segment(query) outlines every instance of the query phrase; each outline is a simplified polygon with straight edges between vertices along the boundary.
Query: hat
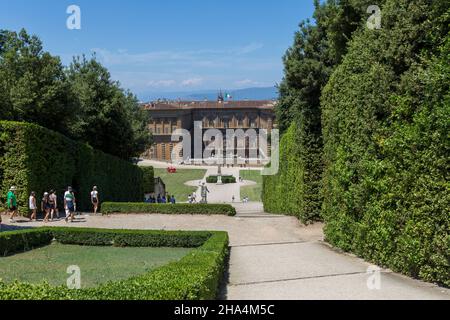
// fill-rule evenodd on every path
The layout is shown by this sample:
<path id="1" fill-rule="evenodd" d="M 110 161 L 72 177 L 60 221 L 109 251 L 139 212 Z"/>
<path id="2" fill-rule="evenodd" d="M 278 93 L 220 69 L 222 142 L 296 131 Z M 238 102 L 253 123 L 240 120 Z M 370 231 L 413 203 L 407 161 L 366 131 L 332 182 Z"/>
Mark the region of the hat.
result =
<path id="1" fill-rule="evenodd" d="M 11 186 L 10 191 L 14 191 L 18 189 L 14 186 Z"/>
<path id="2" fill-rule="evenodd" d="M 50 195 L 49 194 L 48 192 L 44 192 L 44 196 L 46 195 Z"/>

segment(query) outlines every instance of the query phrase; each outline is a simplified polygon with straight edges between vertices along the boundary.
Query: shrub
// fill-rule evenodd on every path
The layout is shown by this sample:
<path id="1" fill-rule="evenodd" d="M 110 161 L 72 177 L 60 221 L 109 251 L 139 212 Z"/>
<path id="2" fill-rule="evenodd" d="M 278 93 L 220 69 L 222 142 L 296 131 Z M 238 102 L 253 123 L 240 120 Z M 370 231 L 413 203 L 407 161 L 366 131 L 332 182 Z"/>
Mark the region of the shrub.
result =
<path id="1" fill-rule="evenodd" d="M 9 232 L 4 232 L 0 234 L 0 256 L 5 256 L 10 255 L 16 253 L 28 251 L 38 247 L 44 246 L 50 244 L 53 238 L 52 234 L 50 232 L 40 229 L 27 229 L 23 230 Z"/>
<path id="2" fill-rule="evenodd" d="M 233 206 L 224 204 L 159 204 L 137 203 L 116 203 L 108 202 L 102 204 L 102 213 L 105 214 L 120 213 L 129 214 L 134 213 L 157 214 L 177 214 L 220 215 L 236 216 L 236 211 Z"/>
<path id="3" fill-rule="evenodd" d="M 154 168 L 152 167 L 140 167 L 143 173 L 143 191 L 146 195 L 147 194 L 153 193 L 155 189 L 155 184 L 154 186 L 155 181 L 154 172 Z"/>
<path id="4" fill-rule="evenodd" d="M 66 286 L 53 287 L 48 284 L 32 284 L 17 282 L 9 284 L 0 281 L 0 300 L 59 300 L 63 299 L 78 300 L 211 300 L 216 297 L 222 275 L 224 270 L 225 260 L 228 253 L 228 235 L 224 232 L 176 232 L 125 230 L 71 229 L 67 228 L 41 228 L 32 232 L 54 235 L 58 241 L 66 241 L 63 243 L 98 245 L 107 245 L 106 242 L 118 239 L 128 239 L 120 245 L 156 246 L 160 244 L 165 246 L 169 244 L 181 245 L 196 248 L 179 261 L 173 262 L 144 274 L 124 280 L 103 284 L 98 287 L 78 290 L 69 290 Z M 7 237 L 12 233 L 6 232 L 0 235 L 0 239 Z"/>
<path id="5" fill-rule="evenodd" d="M 298 139 L 302 136 L 296 123 L 293 123 L 280 141 L 280 166 L 279 171 L 275 176 L 263 176 L 263 185 L 262 198 L 264 205 L 265 211 L 278 214 L 286 214 L 295 216 L 305 223 L 308 223 L 320 219 L 321 191 L 321 178 L 320 174 L 321 162 L 321 151 L 319 146 L 313 146 L 314 142 L 309 142 L 310 146 L 304 150 Z M 308 169 L 312 166 L 316 167 L 312 170 Z"/>
<path id="6" fill-rule="evenodd" d="M 0 193 L 0 202 L 4 204 L 7 191 L 12 184 L 18 187 L 18 201 L 20 212 L 27 213 L 28 197 L 31 191 L 37 191 L 38 203 L 43 192 L 52 188 L 58 191 L 59 205 L 63 204 L 62 197 L 65 189 L 70 185 L 75 189 L 77 200 L 77 209 L 82 210 L 90 210 L 90 191 L 94 185 L 98 186 L 102 201 L 140 201 L 143 196 L 142 185 L 143 173 L 137 166 L 94 149 L 87 145 L 73 141 L 57 133 L 33 124 L 4 121 L 0 121 Z"/>
<path id="7" fill-rule="evenodd" d="M 224 175 L 226 176 L 222 176 L 222 183 L 225 184 L 232 184 L 236 183 L 236 178 L 233 176 L 228 176 Z M 209 176 L 208 178 L 207 176 L 206 182 L 211 184 L 219 182 L 218 181 L 218 176 Z"/>
<path id="8" fill-rule="evenodd" d="M 351 42 L 348 54 L 332 76 L 322 94 L 325 169 L 324 176 L 324 202 L 322 212 L 326 222 L 325 233 L 327 241 L 347 251 L 351 251 L 368 260 L 414 277 L 450 286 L 450 254 L 449 219 L 450 195 L 448 186 L 449 124 L 449 76 L 448 53 L 450 49 L 448 31 L 448 4 L 422 0 L 388 0 L 383 10 L 383 28 L 379 30 L 359 30 Z M 436 52 L 441 40 L 448 41 L 440 55 Z"/>

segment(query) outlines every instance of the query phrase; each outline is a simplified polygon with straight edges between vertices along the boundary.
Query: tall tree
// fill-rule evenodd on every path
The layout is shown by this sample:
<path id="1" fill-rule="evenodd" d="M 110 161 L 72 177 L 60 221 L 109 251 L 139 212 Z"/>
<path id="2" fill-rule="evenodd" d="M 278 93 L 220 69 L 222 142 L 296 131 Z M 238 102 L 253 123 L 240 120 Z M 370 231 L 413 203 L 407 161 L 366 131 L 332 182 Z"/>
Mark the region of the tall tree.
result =
<path id="1" fill-rule="evenodd" d="M 144 112 L 140 107 L 135 96 L 121 89 L 119 83 L 112 80 L 109 71 L 94 58 L 88 59 L 84 56 L 75 58 L 68 69 L 67 76 L 75 101 L 78 106 L 78 111 L 74 116 L 69 126 L 71 136 L 76 139 L 88 142 L 92 146 L 111 154 L 127 159 L 137 155 L 145 150 L 151 141 L 147 126 L 148 120 Z"/>
<path id="2" fill-rule="evenodd" d="M 18 33 L 4 30 L 0 30 L 0 119 L 8 120 L 33 122 L 51 129 L 64 132 L 69 115 L 74 112 L 68 84 L 65 77 L 64 69 L 59 58 L 55 57 L 44 51 L 40 40 L 35 36 L 28 35 L 26 31 L 22 30 Z"/>

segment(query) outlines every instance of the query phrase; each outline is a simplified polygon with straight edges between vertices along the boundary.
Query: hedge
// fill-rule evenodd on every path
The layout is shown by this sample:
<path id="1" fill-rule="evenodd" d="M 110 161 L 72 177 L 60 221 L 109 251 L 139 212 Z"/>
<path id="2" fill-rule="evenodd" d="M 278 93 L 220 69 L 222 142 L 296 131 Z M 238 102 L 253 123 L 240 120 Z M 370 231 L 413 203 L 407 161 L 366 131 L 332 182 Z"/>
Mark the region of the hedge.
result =
<path id="1" fill-rule="evenodd" d="M 5 206 L 7 190 L 13 185 L 19 188 L 17 192 L 19 208 L 22 213 L 27 213 L 28 198 L 31 191 L 36 191 L 38 203 L 44 192 L 53 189 L 57 190 L 60 209 L 63 202 L 63 193 L 70 184 L 76 192 L 78 210 L 91 210 L 90 193 L 94 185 L 98 187 L 101 201 L 141 201 L 143 196 L 143 172 L 135 165 L 94 149 L 87 145 L 73 141 L 57 133 L 33 124 L 4 121 L 0 121 L 0 205 Z"/>
<path id="2" fill-rule="evenodd" d="M 236 178 L 233 176 L 222 176 L 222 183 L 225 184 L 232 184 L 236 183 Z M 208 178 L 207 176 L 206 182 L 209 183 L 213 184 L 218 182 L 218 176 L 209 176 Z"/>
<path id="3" fill-rule="evenodd" d="M 140 167 L 143 173 L 143 192 L 146 194 L 154 193 L 155 187 L 154 183 L 155 183 L 154 171 L 154 167 Z"/>
<path id="4" fill-rule="evenodd" d="M 176 214 L 221 215 L 236 216 L 236 210 L 233 206 L 225 204 L 159 204 L 137 203 L 119 203 L 107 202 L 102 204 L 102 213 L 105 214 L 121 213 L 126 214 L 138 213 L 153 214 Z"/>
<path id="5" fill-rule="evenodd" d="M 319 220 L 321 216 L 320 209 L 322 201 L 321 194 L 321 186 L 322 154 L 320 147 L 320 143 L 316 142 L 311 135 L 309 143 L 299 141 L 303 135 L 296 122 L 294 122 L 280 140 L 280 156 L 279 171 L 276 175 L 263 177 L 263 183 L 262 198 L 265 211 L 276 214 L 285 214 L 294 216 L 298 218 L 304 223 L 310 223 Z"/>
<path id="6" fill-rule="evenodd" d="M 450 70 L 448 62 L 450 47 L 450 35 L 439 33 L 448 29 L 448 6 L 439 1 L 405 0 L 388 0 L 383 9 L 383 28 L 379 30 L 359 30 L 351 42 L 348 54 L 332 76 L 322 94 L 324 149 L 325 158 L 323 215 L 326 223 L 325 232 L 326 240 L 338 247 L 353 252 L 367 260 L 405 274 L 428 281 L 450 286 L 450 190 L 449 186 L 450 122 Z M 440 41 L 447 41 L 439 53 Z"/>
<path id="7" fill-rule="evenodd" d="M 0 280 L 0 300 L 207 300 L 215 299 L 224 270 L 225 260 L 228 254 L 228 236 L 226 232 L 203 232 L 116 230 L 60 228 L 41 228 L 33 231 L 7 232 L 0 234 L 0 239 L 4 238 L 2 243 L 10 243 L 11 248 L 17 249 L 17 245 L 5 239 L 13 239 L 18 232 L 22 237 L 29 232 L 42 233 L 44 237 L 50 234 L 57 240 L 66 244 L 93 245 L 148 246 L 179 246 L 196 248 L 179 261 L 170 263 L 147 273 L 124 280 L 106 283 L 94 288 L 71 290 L 64 286 L 53 287 L 46 283 L 38 284 L 30 284 L 17 281 L 8 285 Z M 29 248 L 23 245 L 22 250 L 26 250 Z"/>

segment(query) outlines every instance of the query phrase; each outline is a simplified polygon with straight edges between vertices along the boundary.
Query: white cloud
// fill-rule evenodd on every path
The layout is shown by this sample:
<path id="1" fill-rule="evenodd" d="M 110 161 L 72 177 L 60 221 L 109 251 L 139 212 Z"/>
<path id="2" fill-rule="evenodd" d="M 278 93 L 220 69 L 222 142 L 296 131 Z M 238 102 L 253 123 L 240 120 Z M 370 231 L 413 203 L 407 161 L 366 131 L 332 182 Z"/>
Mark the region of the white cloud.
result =
<path id="1" fill-rule="evenodd" d="M 204 81 L 203 80 L 202 78 L 190 78 L 192 79 L 187 79 L 182 81 L 181 84 L 183 86 L 195 86 L 200 84 Z"/>
<path id="2" fill-rule="evenodd" d="M 164 87 L 168 87 L 173 86 L 177 83 L 176 82 L 175 80 L 150 80 L 147 84 L 147 86 L 152 87 L 157 87 L 155 88 Z"/>
<path id="3" fill-rule="evenodd" d="M 240 80 L 235 82 L 235 85 L 240 87 L 249 86 L 257 86 L 261 84 L 260 82 L 255 81 L 248 79 L 243 79 L 245 80 Z"/>

